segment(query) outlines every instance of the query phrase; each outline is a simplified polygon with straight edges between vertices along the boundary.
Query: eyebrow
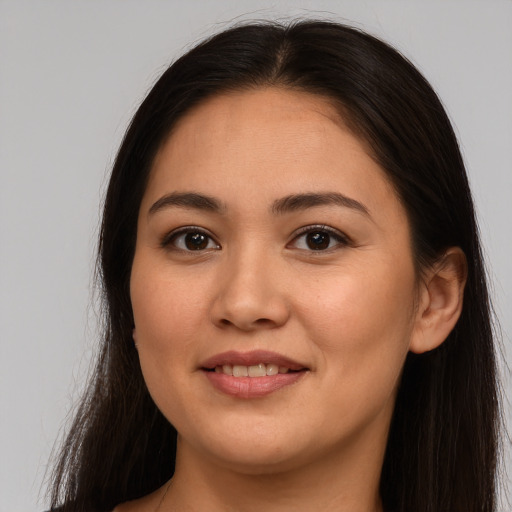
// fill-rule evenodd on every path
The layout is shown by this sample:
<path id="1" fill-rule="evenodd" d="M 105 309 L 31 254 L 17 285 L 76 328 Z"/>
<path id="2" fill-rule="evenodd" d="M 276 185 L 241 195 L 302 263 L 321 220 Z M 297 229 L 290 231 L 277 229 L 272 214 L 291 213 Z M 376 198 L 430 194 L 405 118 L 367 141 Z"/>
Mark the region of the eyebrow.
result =
<path id="1" fill-rule="evenodd" d="M 181 193 L 177 192 L 173 192 L 162 197 L 155 202 L 150 208 L 148 213 L 153 214 L 163 209 L 170 207 L 177 207 L 201 210 L 211 212 L 219 213 L 225 209 L 222 203 L 216 199 L 212 197 L 198 193 L 190 192 Z"/>
<path id="2" fill-rule="evenodd" d="M 306 193 L 289 195 L 274 201 L 271 208 L 273 214 L 280 215 L 296 211 L 299 211 L 320 206 L 328 206 L 333 205 L 355 210 L 369 217 L 370 215 L 368 208 L 357 200 L 336 192 L 327 192 L 323 193 Z M 194 209 L 216 213 L 221 213 L 227 209 L 223 203 L 214 197 L 194 192 L 173 192 L 162 197 L 155 202 L 150 208 L 148 213 L 153 214 L 161 210 L 171 207 L 177 207 L 189 209 Z"/>
<path id="3" fill-rule="evenodd" d="M 276 214 L 282 214 L 302 210 L 319 206 L 328 206 L 333 205 L 353 209 L 369 217 L 370 215 L 368 208 L 357 200 L 335 192 L 328 192 L 324 193 L 309 193 L 290 195 L 275 201 L 272 206 L 272 212 Z"/>

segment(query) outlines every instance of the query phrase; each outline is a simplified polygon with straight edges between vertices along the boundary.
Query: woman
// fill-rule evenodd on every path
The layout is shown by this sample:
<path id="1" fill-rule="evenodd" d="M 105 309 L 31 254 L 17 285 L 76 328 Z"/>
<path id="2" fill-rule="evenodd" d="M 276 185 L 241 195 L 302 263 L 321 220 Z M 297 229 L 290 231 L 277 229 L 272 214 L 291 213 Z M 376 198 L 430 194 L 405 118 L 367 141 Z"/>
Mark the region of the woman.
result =
<path id="1" fill-rule="evenodd" d="M 137 111 L 118 153 L 106 198 L 100 244 L 100 267 L 106 306 L 105 339 L 92 382 L 76 416 L 54 475 L 52 506 L 75 511 L 280 510 L 491 512 L 494 508 L 498 413 L 495 363 L 488 298 L 471 196 L 456 138 L 438 98 L 416 69 L 389 46 L 358 30 L 333 23 L 311 21 L 289 25 L 253 24 L 230 29 L 200 44 L 172 65 L 162 76 Z"/>

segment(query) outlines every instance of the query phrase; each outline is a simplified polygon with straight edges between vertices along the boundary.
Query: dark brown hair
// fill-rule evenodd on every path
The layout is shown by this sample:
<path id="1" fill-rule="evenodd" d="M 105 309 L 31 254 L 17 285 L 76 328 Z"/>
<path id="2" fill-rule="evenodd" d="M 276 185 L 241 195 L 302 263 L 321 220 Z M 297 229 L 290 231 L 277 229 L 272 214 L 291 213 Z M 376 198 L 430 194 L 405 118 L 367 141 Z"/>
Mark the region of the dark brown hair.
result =
<path id="1" fill-rule="evenodd" d="M 99 269 L 104 297 L 105 335 L 92 379 L 80 405 L 54 471 L 51 504 L 73 512 L 108 511 L 121 502 L 142 496 L 161 486 L 174 472 L 176 431 L 161 414 L 147 392 L 132 339 L 133 320 L 129 292 L 130 274 L 135 245 L 138 211 L 155 154 L 179 118 L 206 98 L 226 91 L 277 85 L 321 95 L 336 103 L 351 129 L 367 144 L 373 157 L 389 176 L 408 213 L 418 268 L 434 263 L 448 246 L 458 246 L 464 251 L 469 267 L 462 314 L 454 330 L 439 348 L 423 355 L 409 354 L 404 369 L 387 446 L 380 487 L 385 510 L 395 512 L 494 512 L 498 414 L 496 371 L 489 302 L 476 221 L 466 173 L 454 132 L 440 101 L 423 76 L 402 55 L 383 42 L 359 30 L 332 22 L 302 21 L 283 26 L 275 23 L 257 23 L 231 28 L 203 42 L 172 64 L 153 87 L 133 118 L 118 153 L 105 200 L 99 252 Z"/>

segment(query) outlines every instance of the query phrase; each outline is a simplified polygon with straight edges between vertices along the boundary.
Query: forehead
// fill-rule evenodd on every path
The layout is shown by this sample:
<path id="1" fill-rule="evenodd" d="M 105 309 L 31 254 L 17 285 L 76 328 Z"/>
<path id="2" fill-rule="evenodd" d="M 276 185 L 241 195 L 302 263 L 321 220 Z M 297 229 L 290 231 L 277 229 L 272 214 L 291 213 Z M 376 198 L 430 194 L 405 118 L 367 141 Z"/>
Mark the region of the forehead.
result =
<path id="1" fill-rule="evenodd" d="M 365 197 L 370 210 L 381 200 L 397 197 L 383 170 L 369 155 L 365 144 L 347 128 L 338 110 L 333 103 L 321 96 L 280 88 L 266 88 L 222 94 L 209 99 L 197 106 L 180 119 L 156 156 L 146 192 L 154 197 L 160 193 L 194 189 L 229 200 L 236 199 L 243 193 L 245 200 L 268 197 L 269 201 L 288 194 L 334 190 L 348 195 Z"/>
<path id="2" fill-rule="evenodd" d="M 333 101 L 326 97 L 295 89 L 269 86 L 225 92 L 207 99 L 191 109 L 177 123 L 178 129 L 191 124 L 199 116 L 204 123 L 204 115 L 206 110 L 211 122 L 216 125 L 220 123 L 227 129 L 244 123 L 245 119 L 250 118 L 260 121 L 275 124 L 277 119 L 283 120 L 283 125 L 290 121 L 310 123 L 313 116 L 318 116 L 344 127 L 343 121 Z"/>
<path id="3" fill-rule="evenodd" d="M 177 122 L 164 146 L 174 152 L 179 149 L 189 149 L 199 146 L 204 149 L 214 146 L 220 146 L 236 148 L 237 144 L 247 142 L 246 136 L 252 137 L 257 136 L 261 141 L 265 133 L 269 135 L 267 143 L 275 147 L 291 138 L 306 144 L 305 151 L 325 136 L 327 127 L 347 130 L 343 120 L 333 103 L 324 97 L 290 89 L 270 87 L 224 93 L 210 98 L 191 109 Z M 286 148 L 282 145 L 280 149 L 284 152 Z M 186 148 L 181 145 L 186 142 Z"/>

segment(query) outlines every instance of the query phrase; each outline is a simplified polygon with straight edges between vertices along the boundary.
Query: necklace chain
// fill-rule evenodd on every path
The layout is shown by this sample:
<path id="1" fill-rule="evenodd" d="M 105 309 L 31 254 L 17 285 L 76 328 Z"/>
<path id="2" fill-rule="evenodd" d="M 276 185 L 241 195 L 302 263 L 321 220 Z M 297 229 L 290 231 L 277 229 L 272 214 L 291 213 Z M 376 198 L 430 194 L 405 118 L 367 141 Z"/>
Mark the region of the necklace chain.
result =
<path id="1" fill-rule="evenodd" d="M 154 511 L 154 512 L 158 512 L 160 509 L 165 499 L 171 485 L 172 479 L 168 484 L 163 495 Z"/>

